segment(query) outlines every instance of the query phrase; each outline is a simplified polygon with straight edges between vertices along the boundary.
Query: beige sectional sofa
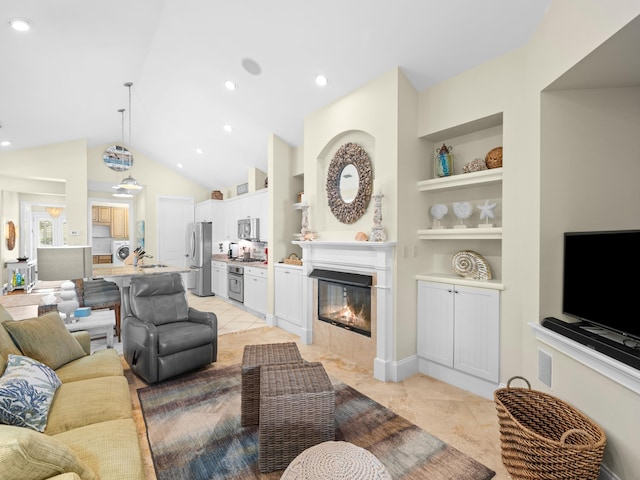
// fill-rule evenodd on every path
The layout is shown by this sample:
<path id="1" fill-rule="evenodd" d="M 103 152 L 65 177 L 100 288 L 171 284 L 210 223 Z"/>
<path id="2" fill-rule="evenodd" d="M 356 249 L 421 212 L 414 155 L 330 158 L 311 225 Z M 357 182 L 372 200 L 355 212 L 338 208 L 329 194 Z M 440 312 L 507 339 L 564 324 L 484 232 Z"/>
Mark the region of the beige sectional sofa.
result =
<path id="1" fill-rule="evenodd" d="M 90 340 L 87 332 L 69 333 L 56 311 L 37 318 L 14 321 L 5 309 L 0 305 L 0 393 L 4 384 L 4 397 L 0 397 L 0 480 L 10 479 L 37 480 L 45 479 L 66 480 L 112 479 L 129 480 L 144 479 L 143 465 L 138 437 L 133 417 L 129 388 L 118 353 L 112 349 L 103 350 L 90 354 Z M 18 402 L 11 398 L 13 391 L 7 387 L 7 378 L 20 371 L 20 362 L 27 362 L 29 367 L 46 372 L 54 390 L 45 419 L 47 425 L 16 426 L 12 417 L 16 412 L 7 413 L 8 405 L 15 406 Z M 28 422 L 33 419 L 30 413 L 25 416 Z M 22 418 L 19 410 L 17 416 L 20 422 Z"/>

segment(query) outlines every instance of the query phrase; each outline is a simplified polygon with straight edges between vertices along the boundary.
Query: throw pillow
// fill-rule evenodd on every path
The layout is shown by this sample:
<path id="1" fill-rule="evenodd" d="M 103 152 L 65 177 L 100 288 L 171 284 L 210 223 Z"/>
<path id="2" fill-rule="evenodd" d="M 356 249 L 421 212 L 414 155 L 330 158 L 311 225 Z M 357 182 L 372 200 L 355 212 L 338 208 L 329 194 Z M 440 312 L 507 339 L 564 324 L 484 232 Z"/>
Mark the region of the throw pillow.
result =
<path id="1" fill-rule="evenodd" d="M 8 321 L 3 324 L 24 355 L 35 359 L 55 370 L 71 361 L 86 355 L 86 353 L 80 344 L 66 328 L 58 312 L 50 312 L 42 316 L 18 321 Z"/>
<path id="2" fill-rule="evenodd" d="M 42 480 L 66 473 L 74 473 L 83 480 L 95 480 L 96 476 L 77 456 L 71 449 L 55 438 L 28 429 L 17 427 L 3 426 L 0 430 L 0 456 L 2 463 L 0 477 L 5 478 L 27 480 Z"/>
<path id="3" fill-rule="evenodd" d="M 49 411 L 55 393 L 61 383 L 55 372 L 47 366 L 28 357 L 10 354 L 8 358 L 7 366 L 4 373 L 0 379 L 0 423 L 29 428 L 42 432 L 45 430 Z"/>

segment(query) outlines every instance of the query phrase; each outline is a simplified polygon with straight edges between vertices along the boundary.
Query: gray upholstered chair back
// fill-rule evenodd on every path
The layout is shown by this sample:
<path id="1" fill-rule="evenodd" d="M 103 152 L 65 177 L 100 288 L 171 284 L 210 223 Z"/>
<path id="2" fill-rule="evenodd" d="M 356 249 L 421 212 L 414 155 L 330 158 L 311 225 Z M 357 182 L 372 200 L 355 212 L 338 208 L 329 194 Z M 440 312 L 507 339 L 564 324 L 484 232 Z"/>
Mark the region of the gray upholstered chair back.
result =
<path id="1" fill-rule="evenodd" d="M 186 291 L 180 273 L 158 274 L 132 277 L 129 292 L 129 300 L 131 311 L 135 316 L 144 321 L 156 325 L 188 320 L 188 305 Z"/>

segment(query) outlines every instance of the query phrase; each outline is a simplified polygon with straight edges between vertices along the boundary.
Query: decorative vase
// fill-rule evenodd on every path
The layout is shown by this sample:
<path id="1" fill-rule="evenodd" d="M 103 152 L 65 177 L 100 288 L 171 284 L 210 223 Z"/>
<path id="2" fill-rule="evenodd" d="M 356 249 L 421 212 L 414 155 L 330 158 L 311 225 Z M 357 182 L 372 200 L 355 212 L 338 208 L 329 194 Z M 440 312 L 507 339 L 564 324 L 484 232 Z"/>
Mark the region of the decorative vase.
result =
<path id="1" fill-rule="evenodd" d="M 453 156 L 451 153 L 453 147 L 444 145 L 443 143 L 442 147 L 436 149 L 436 155 L 434 160 L 435 170 L 435 177 L 442 177 L 451 176 L 453 173 Z"/>

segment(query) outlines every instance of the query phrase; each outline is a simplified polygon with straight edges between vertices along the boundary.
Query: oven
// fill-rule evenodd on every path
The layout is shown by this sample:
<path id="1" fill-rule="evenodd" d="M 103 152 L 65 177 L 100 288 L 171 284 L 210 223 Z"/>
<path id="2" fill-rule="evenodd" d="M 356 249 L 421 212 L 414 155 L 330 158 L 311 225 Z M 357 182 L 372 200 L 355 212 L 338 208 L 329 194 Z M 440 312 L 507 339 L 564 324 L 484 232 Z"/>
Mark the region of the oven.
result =
<path id="1" fill-rule="evenodd" d="M 243 303 L 244 299 L 244 278 L 243 280 L 244 273 L 244 269 L 242 266 L 232 265 L 228 265 L 228 298 L 229 298 L 238 302 Z"/>

